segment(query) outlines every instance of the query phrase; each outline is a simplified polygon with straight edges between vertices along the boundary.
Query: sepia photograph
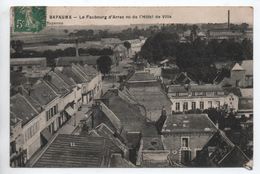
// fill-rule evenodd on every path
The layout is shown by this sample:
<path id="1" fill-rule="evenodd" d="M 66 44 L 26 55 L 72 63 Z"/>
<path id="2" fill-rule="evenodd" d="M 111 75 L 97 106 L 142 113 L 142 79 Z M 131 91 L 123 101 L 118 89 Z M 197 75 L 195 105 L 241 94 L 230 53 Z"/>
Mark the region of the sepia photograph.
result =
<path id="1" fill-rule="evenodd" d="M 17 6 L 12 6 L 10 10 L 10 84 L 9 163 L 11 168 L 228 168 L 242 168 L 253 169 L 254 142 L 253 81 L 253 15 L 254 9 L 249 6 L 178 6 L 151 7 L 147 6 L 133 7 L 107 7 Z"/>

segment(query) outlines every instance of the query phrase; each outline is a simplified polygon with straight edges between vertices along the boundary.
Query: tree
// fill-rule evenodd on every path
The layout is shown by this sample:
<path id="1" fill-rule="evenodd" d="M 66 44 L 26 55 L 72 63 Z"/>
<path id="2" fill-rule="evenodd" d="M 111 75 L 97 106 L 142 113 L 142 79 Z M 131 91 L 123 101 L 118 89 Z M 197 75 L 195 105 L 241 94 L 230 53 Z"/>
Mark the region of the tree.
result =
<path id="1" fill-rule="evenodd" d="M 15 51 L 16 53 L 20 53 L 24 50 L 23 49 L 24 42 L 20 40 L 12 40 L 11 42 L 11 46 Z"/>
<path id="2" fill-rule="evenodd" d="M 98 69 L 101 73 L 105 75 L 109 73 L 111 69 L 112 61 L 110 57 L 111 56 L 103 55 L 105 56 L 101 56 L 97 59 L 97 63 Z"/>
<path id="3" fill-rule="evenodd" d="M 128 56 L 129 58 L 129 50 L 131 47 L 131 43 L 127 41 L 126 40 L 123 44 L 126 49 L 127 49 Z"/>

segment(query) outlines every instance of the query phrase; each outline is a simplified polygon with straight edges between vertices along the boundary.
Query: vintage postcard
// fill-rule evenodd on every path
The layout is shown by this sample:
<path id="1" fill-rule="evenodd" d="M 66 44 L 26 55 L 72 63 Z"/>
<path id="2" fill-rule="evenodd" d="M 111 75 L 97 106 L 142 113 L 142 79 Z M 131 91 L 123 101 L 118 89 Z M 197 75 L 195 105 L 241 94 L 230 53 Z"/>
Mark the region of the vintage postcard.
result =
<path id="1" fill-rule="evenodd" d="M 41 168 L 162 168 L 213 167 L 245 167 L 252 170 L 253 164 L 253 28 L 253 8 L 248 6 L 192 7 L 63 7 L 29 6 L 15 6 L 10 9 L 10 142 L 10 167 Z"/>

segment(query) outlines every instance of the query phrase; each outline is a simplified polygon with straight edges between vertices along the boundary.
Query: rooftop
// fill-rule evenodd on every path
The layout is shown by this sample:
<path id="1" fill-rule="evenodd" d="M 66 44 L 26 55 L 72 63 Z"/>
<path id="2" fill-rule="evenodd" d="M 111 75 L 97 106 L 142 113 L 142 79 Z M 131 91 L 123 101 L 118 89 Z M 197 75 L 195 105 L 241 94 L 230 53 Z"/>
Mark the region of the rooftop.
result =
<path id="1" fill-rule="evenodd" d="M 207 114 L 176 114 L 168 116 L 163 126 L 162 131 L 164 133 L 175 133 L 194 132 L 213 132 L 217 131 L 217 129 L 215 125 L 213 123 L 208 117 Z"/>
<path id="2" fill-rule="evenodd" d="M 158 110 L 156 111 L 161 111 L 163 107 L 165 107 L 168 113 L 172 104 L 170 100 L 163 90 L 161 88 L 160 84 L 156 84 L 158 85 L 148 86 L 144 86 L 130 87 L 129 90 L 130 95 L 132 95 L 134 100 L 138 102 L 140 104 L 144 106 L 146 110 L 147 116 L 148 117 L 149 113 L 153 113 L 153 111 Z M 149 114 L 153 117 L 155 116 L 158 117 L 158 118 L 149 118 L 153 120 L 158 120 L 159 117 L 160 117 L 160 114 Z"/>
<path id="3" fill-rule="evenodd" d="M 58 96 L 52 88 L 43 80 L 39 80 L 33 85 L 31 90 L 30 91 L 30 97 L 31 97 L 35 100 L 40 104 L 42 105 L 46 105 L 56 98 Z"/>
<path id="4" fill-rule="evenodd" d="M 140 108 L 136 105 L 132 104 L 129 102 L 120 97 L 117 93 L 119 92 L 110 90 L 105 94 L 104 94 L 103 98 L 109 100 L 107 106 L 117 117 L 121 122 L 121 123 L 126 131 L 134 132 L 138 131 L 137 132 L 142 130 L 143 124 L 145 122 L 145 118 L 140 111 Z"/>
<path id="5" fill-rule="evenodd" d="M 143 139 L 143 150 L 164 150 L 163 144 L 160 136 L 154 136 L 150 137 L 145 137 L 141 138 Z"/>
<path id="6" fill-rule="evenodd" d="M 246 72 L 244 73 L 247 75 L 253 75 L 253 60 L 244 60 L 243 62 L 242 60 L 241 66 L 244 70 L 245 69 Z"/>
<path id="7" fill-rule="evenodd" d="M 42 61 L 45 61 L 46 63 L 46 58 L 44 57 L 36 57 L 32 58 L 11 58 L 10 61 L 11 65 L 14 64 L 33 64 L 38 63 Z"/>
<path id="8" fill-rule="evenodd" d="M 123 168 L 131 168 L 135 167 L 135 165 L 131 163 L 132 162 L 125 160 L 127 159 L 122 158 L 121 154 L 112 154 L 111 157 L 110 166 L 108 167 Z"/>
<path id="9" fill-rule="evenodd" d="M 71 135 L 59 134 L 47 148 L 45 151 L 35 163 L 32 167 L 108 167 L 109 160 L 111 153 L 121 153 L 121 150 L 114 144 L 110 140 L 103 137 L 99 137 L 81 136 Z"/>
<path id="10" fill-rule="evenodd" d="M 223 92 L 223 90 L 221 86 L 217 85 L 210 84 L 206 84 L 204 85 L 191 85 L 187 86 L 181 85 L 172 85 L 168 86 L 168 93 L 174 93 L 178 92 L 181 93 L 189 92 L 190 89 L 190 92 Z"/>
<path id="11" fill-rule="evenodd" d="M 85 64 L 95 66 L 97 65 L 97 60 L 100 56 L 87 55 L 83 56 L 83 55 L 78 57 L 74 56 L 62 57 L 58 57 L 56 60 L 56 66 L 70 66 L 74 63 L 75 64 L 79 63 L 81 64 Z M 112 56 L 109 57 L 112 59 L 112 62 L 115 62 L 114 57 Z"/>
<path id="12" fill-rule="evenodd" d="M 241 67 L 238 63 L 237 63 L 233 66 L 232 71 L 244 71 L 245 69 Z"/>
<path id="13" fill-rule="evenodd" d="M 83 56 L 75 57 L 77 56 L 63 57 L 58 57 L 56 60 L 56 65 L 59 66 L 69 66 L 73 63 L 81 63 L 91 65 L 96 65 L 96 63 L 97 59 L 101 56 L 97 56 L 87 55 L 88 56 Z"/>
<path id="14" fill-rule="evenodd" d="M 17 117 L 17 119 L 21 120 L 23 125 L 25 124 L 35 117 L 38 113 L 36 109 L 34 108 L 33 107 L 26 98 L 19 93 L 11 97 L 10 102 L 10 112 L 13 114 L 10 114 L 14 117 Z"/>
<path id="15" fill-rule="evenodd" d="M 240 88 L 240 90 L 242 97 L 252 97 L 253 99 L 253 88 Z"/>
<path id="16" fill-rule="evenodd" d="M 45 78 L 46 81 L 49 82 L 49 83 L 53 89 L 54 89 L 56 93 L 61 94 L 65 94 L 69 92 L 70 92 L 70 85 L 66 84 L 64 80 L 63 79 L 59 77 L 59 75 L 52 71 L 50 72 L 49 72 L 47 76 Z"/>
<path id="17" fill-rule="evenodd" d="M 131 83 L 132 82 L 137 82 L 152 81 L 157 81 L 155 77 L 151 74 L 147 72 L 135 72 L 137 73 L 132 74 L 134 75 L 127 81 Z"/>

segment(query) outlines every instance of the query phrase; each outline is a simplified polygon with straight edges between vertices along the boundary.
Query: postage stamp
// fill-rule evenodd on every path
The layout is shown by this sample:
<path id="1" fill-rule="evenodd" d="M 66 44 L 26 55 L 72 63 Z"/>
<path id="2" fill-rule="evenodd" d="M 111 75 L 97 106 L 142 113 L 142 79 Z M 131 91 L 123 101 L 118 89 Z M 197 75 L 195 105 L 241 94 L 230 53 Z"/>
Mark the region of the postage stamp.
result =
<path id="1" fill-rule="evenodd" d="M 34 7 L 14 7 L 14 31 L 17 32 L 37 32 L 43 29 L 46 25 L 46 7 L 42 7 L 36 6 Z"/>

